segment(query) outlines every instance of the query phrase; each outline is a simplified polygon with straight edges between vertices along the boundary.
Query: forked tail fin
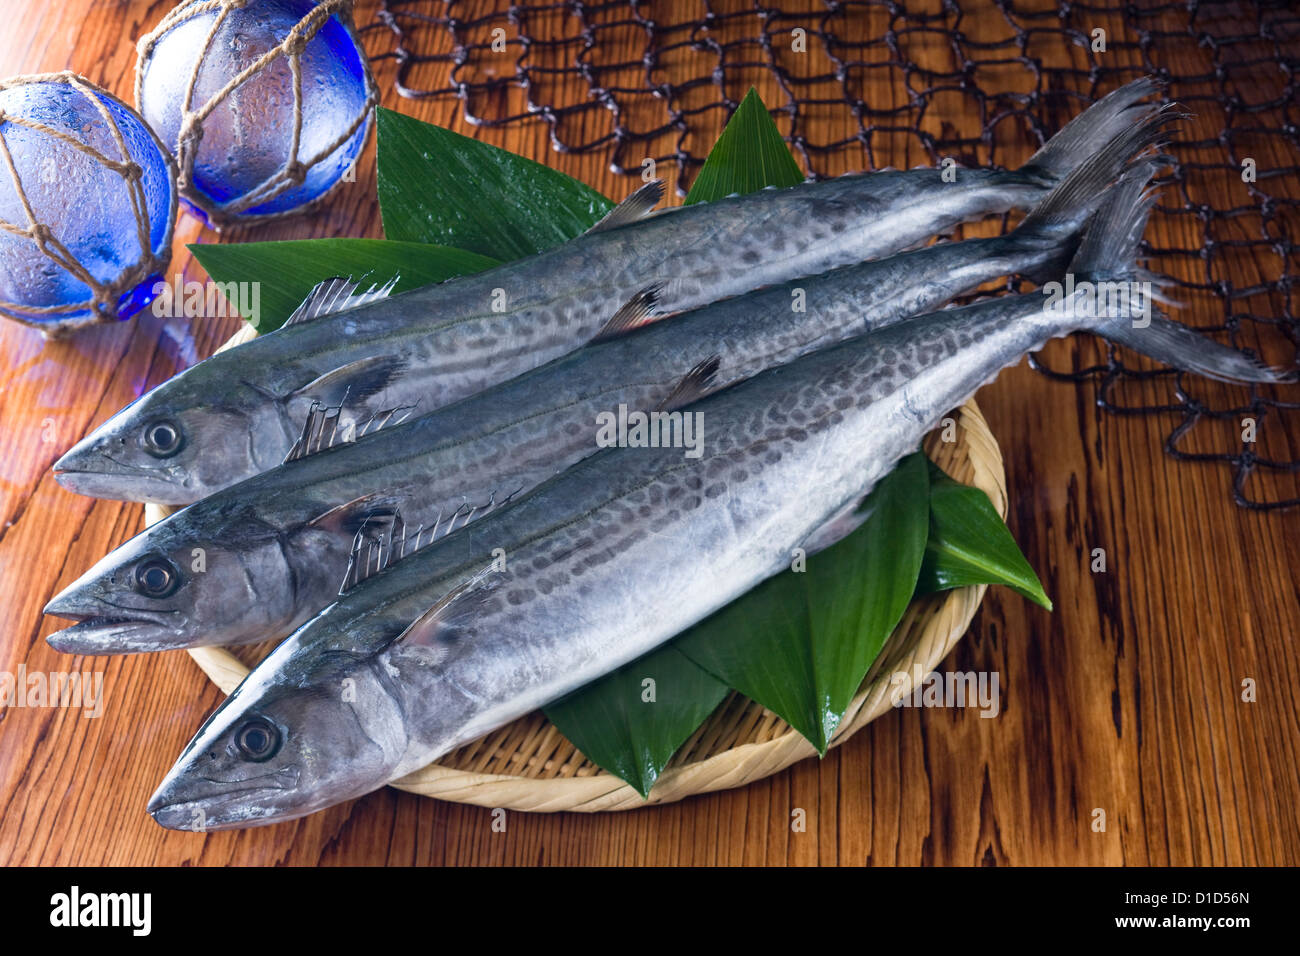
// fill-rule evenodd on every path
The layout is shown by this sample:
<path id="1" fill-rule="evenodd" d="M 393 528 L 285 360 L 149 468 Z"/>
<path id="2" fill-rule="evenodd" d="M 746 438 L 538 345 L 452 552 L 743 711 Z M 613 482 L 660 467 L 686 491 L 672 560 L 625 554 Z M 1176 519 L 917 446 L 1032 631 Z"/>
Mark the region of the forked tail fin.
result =
<path id="1" fill-rule="evenodd" d="M 1170 301 L 1161 289 L 1161 278 L 1137 266 L 1137 252 L 1156 193 L 1146 185 L 1158 161 L 1147 160 L 1136 164 L 1111 188 L 1088 228 L 1070 267 L 1071 274 L 1060 291 L 1064 297 L 1073 286 L 1075 299 L 1072 310 L 1075 328 L 1091 331 L 1166 364 L 1217 380 L 1236 383 L 1279 383 L 1300 380 L 1300 370 L 1271 368 L 1255 357 L 1219 343 L 1165 316 L 1155 304 Z"/>
<path id="2" fill-rule="evenodd" d="M 1108 188 L 1120 178 L 1142 177 L 1139 186 L 1152 176 L 1157 164 L 1153 158 L 1139 158 L 1152 147 L 1160 144 L 1170 124 L 1185 116 L 1176 106 L 1147 108 L 1140 116 L 1131 116 L 1128 123 L 1099 149 L 1095 148 L 1059 182 L 1007 237 L 1013 241 L 1038 249 L 1057 247 L 1061 253 L 1028 277 L 1038 282 L 1059 277 L 1067 268 L 1079 247 L 1070 240 L 1096 219 L 1098 210 L 1111 194 Z M 1134 198 L 1126 191 L 1124 202 Z"/>
<path id="3" fill-rule="evenodd" d="M 1156 107 L 1141 101 L 1160 90 L 1159 82 L 1150 77 L 1144 77 L 1130 82 L 1104 97 L 1068 123 L 1021 167 L 1022 172 L 1059 181 L 1097 151 L 1100 145 L 1114 140 Z"/>

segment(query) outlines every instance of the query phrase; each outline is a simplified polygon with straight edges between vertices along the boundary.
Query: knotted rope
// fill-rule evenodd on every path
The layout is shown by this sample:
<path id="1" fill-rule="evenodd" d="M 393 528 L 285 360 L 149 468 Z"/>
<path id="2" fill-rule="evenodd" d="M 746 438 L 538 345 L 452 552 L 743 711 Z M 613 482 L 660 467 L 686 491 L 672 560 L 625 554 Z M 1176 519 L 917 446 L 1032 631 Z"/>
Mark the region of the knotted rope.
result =
<path id="1" fill-rule="evenodd" d="M 29 118 L 0 110 L 0 158 L 12 181 L 26 221 L 24 225 L 0 219 L 0 231 L 32 241 L 41 253 L 89 288 L 90 298 L 80 302 L 41 306 L 0 300 L 0 310 L 18 321 L 36 327 L 49 337 L 61 337 L 82 326 L 117 320 L 121 296 L 152 275 L 162 274 L 169 261 L 175 206 L 169 209 L 167 232 L 159 252 L 155 255 L 150 240 L 152 225 L 143 186 L 143 170 L 131 156 L 120 127 L 101 97 L 108 97 L 130 112 L 130 107 L 75 73 L 64 71 L 59 73 L 23 75 L 0 82 L 0 91 L 40 83 L 64 84 L 74 89 L 93 105 L 113 140 L 119 157 L 111 157 L 71 134 Z M 108 281 L 100 281 L 84 266 L 34 208 L 4 133 L 7 124 L 23 127 L 49 137 L 77 151 L 123 179 L 131 207 L 140 258 Z M 162 143 L 153 137 L 172 177 L 176 169 Z M 149 130 L 142 118 L 140 127 Z"/>
<path id="2" fill-rule="evenodd" d="M 188 20 L 218 11 L 195 58 L 186 83 L 181 109 L 181 121 L 175 151 L 178 167 L 178 188 L 188 201 L 203 211 L 215 229 L 238 222 L 278 218 L 299 212 L 323 199 L 332 189 L 308 203 L 290 210 L 251 217 L 242 215 L 246 210 L 270 201 L 304 181 L 310 169 L 344 145 L 370 117 L 378 99 L 378 91 L 366 57 L 361 55 L 366 97 L 359 112 L 339 135 L 307 159 L 299 157 L 303 119 L 301 57 L 307 45 L 334 14 L 355 41 L 356 35 L 351 14 L 354 0 L 322 0 L 291 28 L 283 40 L 231 78 L 206 102 L 195 108 L 194 97 L 200 71 L 215 38 L 233 10 L 244 8 L 249 0 L 189 0 L 170 11 L 151 32 L 139 39 L 135 89 L 136 103 L 143 113 L 143 77 L 158 42 L 170 31 Z M 276 172 L 244 194 L 219 204 L 194 187 L 193 172 L 205 121 L 235 90 L 281 58 L 285 58 L 292 76 L 293 102 L 290 149 L 285 163 Z"/>

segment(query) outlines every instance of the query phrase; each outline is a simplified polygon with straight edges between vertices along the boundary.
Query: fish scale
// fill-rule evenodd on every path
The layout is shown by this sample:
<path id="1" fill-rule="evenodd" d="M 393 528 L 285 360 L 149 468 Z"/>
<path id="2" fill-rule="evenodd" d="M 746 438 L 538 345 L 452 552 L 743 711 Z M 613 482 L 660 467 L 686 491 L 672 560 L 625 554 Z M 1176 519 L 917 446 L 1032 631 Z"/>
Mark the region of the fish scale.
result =
<path id="1" fill-rule="evenodd" d="M 513 380 L 412 421 L 283 465 L 214 495 L 155 526 L 98 565 L 50 605 L 51 613 L 78 613 L 75 595 L 102 578 L 106 566 L 128 563 L 137 553 L 171 554 L 180 566 L 195 546 L 232 553 L 231 562 L 195 577 L 185 586 L 213 593 L 230 577 L 227 592 L 210 600 L 213 610 L 243 602 L 240 554 L 259 555 L 259 578 L 266 579 L 278 554 L 283 584 L 264 587 L 292 592 L 280 600 L 259 602 L 268 614 L 213 625 L 195 599 L 190 613 L 172 616 L 172 635 L 152 644 L 138 628 L 118 644 L 97 645 L 87 627 L 51 635 L 50 642 L 61 649 L 80 652 L 257 641 L 292 630 L 335 596 L 353 545 L 353 528 L 311 528 L 312 519 L 334 507 L 381 492 L 397 505 L 406 529 L 429 528 L 457 512 L 532 487 L 595 450 L 596 417 L 620 406 L 647 411 L 663 403 L 687 372 L 715 356 L 718 364 L 709 388 L 722 388 L 821 346 L 934 307 L 995 277 L 1046 267 L 1074 248 L 1076 231 L 1091 209 L 1086 205 L 1050 228 L 1030 222 L 1010 236 L 943 244 L 776 286 L 657 322 L 570 353 Z M 284 541 L 267 557 L 257 543 L 271 534 Z M 106 599 L 118 605 L 140 605 L 139 596 Z M 794 309 L 794 294 L 803 294 L 802 309 Z M 1115 149 L 1120 165 L 1126 151 Z"/>
<path id="2" fill-rule="evenodd" d="M 1006 303 L 992 303 L 959 331 L 948 317 L 877 334 L 875 343 L 858 340 L 811 355 L 692 406 L 704 417 L 708 453 L 700 461 L 683 460 L 679 449 L 620 449 L 595 455 L 509 509 L 483 518 L 432 549 L 408 557 L 330 609 L 330 617 L 308 626 L 294 638 L 305 646 L 328 629 L 339 650 L 384 655 L 408 694 L 402 705 L 418 725 L 422 701 L 437 701 L 417 755 L 394 770 L 401 774 L 644 653 L 790 563 L 792 550 L 829 515 L 862 495 L 936 423 L 989 377 L 1060 329 L 1024 321 L 1041 300 L 1012 312 Z M 504 580 L 466 622 L 457 622 L 455 644 L 466 651 L 443 661 L 434 688 L 419 680 L 426 664 L 386 645 L 432 603 L 432 595 L 448 590 L 490 564 L 496 547 L 508 556 Z M 923 391 L 920 420 L 904 410 Z M 450 697 L 434 692 L 446 681 L 463 691 Z M 596 592 L 600 613 L 578 611 Z M 505 697 L 510 703 L 483 710 L 478 702 Z M 616 621 L 620 644 L 613 650 L 608 622 Z M 548 660 L 544 681 L 530 663 Z M 693 575 L 682 566 L 710 569 Z"/>
<path id="3" fill-rule="evenodd" d="M 150 801 L 149 810 L 161 825 L 185 830 L 198 813 L 208 829 L 256 825 L 294 818 L 369 792 L 640 657 L 788 566 L 794 550 L 822 538 L 941 418 L 1005 368 L 1055 336 L 1084 329 L 1148 345 L 1222 374 L 1236 369 L 1241 356 L 1147 319 L 1142 297 L 1129 290 L 1110 311 L 1094 312 L 1082 286 L 1055 306 L 1044 293 L 1010 296 L 923 316 L 813 352 L 686 406 L 703 420 L 705 454 L 693 461 L 672 448 L 613 447 L 590 456 L 509 505 L 398 561 L 343 595 L 275 649 L 202 727 Z M 1109 194 L 1069 268 L 1089 281 L 1136 281 L 1134 257 L 1153 197 L 1143 193 L 1152 165 L 1144 162 L 1125 173 Z M 1295 380 L 1293 369 L 1272 380 Z"/>
<path id="4" fill-rule="evenodd" d="M 939 170 L 885 171 L 852 175 L 689 206 L 580 236 L 554 249 L 473 275 L 295 323 L 199 363 L 147 394 L 97 428 L 56 463 L 55 474 L 66 488 L 99 496 L 184 505 L 274 466 L 291 450 L 313 405 L 346 404 L 345 417 L 359 421 L 396 407 L 413 406 L 423 414 L 541 365 L 587 341 L 618 304 L 657 284 L 664 311 L 686 310 L 758 288 L 885 256 L 917 246 L 965 221 L 1036 205 L 1056 184 L 1150 112 L 1138 101 L 1155 90 L 1154 83 L 1140 79 L 1108 96 L 1069 124 L 1019 171 L 958 170 L 950 183 Z M 155 426 L 166 441 L 149 443 Z"/>
<path id="5" fill-rule="evenodd" d="M 610 449 L 587 459 L 515 503 L 398 562 L 349 593 L 290 637 L 256 668 L 200 732 L 149 806 L 158 822 L 183 829 L 201 807 L 205 827 L 248 826 L 297 816 L 365 793 L 642 655 L 790 564 L 791 554 L 823 521 L 866 492 L 899 458 L 915 449 L 925 431 L 999 369 L 1067 326 L 1026 321 L 1042 310 L 1041 298 L 1027 296 L 969 307 L 861 337 L 769 371 L 692 406 L 704 416 L 708 453 L 692 463 L 670 449 Z M 249 719 L 271 721 L 285 737 L 274 764 L 247 766 L 228 742 Z M 281 758 L 294 767 L 293 786 L 248 790 L 242 779 L 274 773 Z M 461 590 L 442 614 L 421 631 L 420 622 L 441 597 Z M 922 422 L 903 411 L 923 389 Z M 490 571 L 498 547 L 506 556 L 506 571 Z M 332 690 L 345 682 L 354 692 L 343 701 Z"/>
<path id="6" fill-rule="evenodd" d="M 448 373 L 478 372 L 486 381 L 492 363 L 507 364 L 527 355 L 526 366 L 539 365 L 595 333 L 616 305 L 650 285 L 661 284 L 660 306 L 667 312 L 687 310 L 742 291 L 797 276 L 814 275 L 913 245 L 984 210 L 1002 211 L 1045 195 L 1044 186 L 1024 181 L 1008 183 L 1009 174 L 975 170 L 954 209 L 935 214 L 933 202 L 910 201 L 898 213 L 848 242 L 824 242 L 843 232 L 814 226 L 805 237 L 790 239 L 796 251 L 791 256 L 763 228 L 770 217 L 785 224 L 817 215 L 827 205 L 775 190 L 736 200 L 686 207 L 656 216 L 624 235 L 598 233 L 580 238 L 509 269 L 455 279 L 334 317 L 315 320 L 294 336 L 294 352 L 271 379 L 286 394 L 354 354 L 340 349 L 339 340 L 355 340 L 363 354 L 408 352 L 422 383 L 386 397 L 392 400 L 425 398 L 432 407 L 466 395 L 478 382 L 447 381 Z M 393 327 L 391 312 L 434 312 L 438 308 L 459 314 L 455 320 Z M 850 199 L 864 178 L 874 187 L 882 173 L 811 183 L 799 189 L 832 189 Z M 915 193 L 916 200 L 943 187 L 902 173 L 892 193 Z M 259 348 L 279 357 L 278 339 L 269 335 L 242 346 L 246 360 L 257 361 Z M 575 301 L 569 276 L 580 272 L 600 296 L 583 295 Z M 510 311 L 497 314 L 486 308 L 496 288 L 505 289 Z M 728 218 L 727 228 L 704 232 L 696 221 Z M 852 212 L 847 202 L 833 205 L 842 223 Z M 698 232 L 705 240 L 686 244 L 678 237 Z M 752 208 L 757 203 L 779 207 L 779 211 Z"/>
<path id="7" fill-rule="evenodd" d="M 1158 131 L 1163 120 L 1158 114 L 1130 129 L 1076 170 L 1010 235 L 930 247 L 775 286 L 598 340 L 515 379 L 403 425 L 383 429 L 358 441 L 304 456 L 208 498 L 161 522 L 99 563 L 47 606 L 47 612 L 83 620 L 46 638 L 57 649 L 75 653 L 103 653 L 258 641 L 291 631 L 334 598 L 341 582 L 350 587 L 384 563 L 385 554 L 404 553 L 482 515 L 595 451 L 600 415 L 656 409 L 686 386 L 687 396 L 732 385 L 764 369 L 865 331 L 901 321 L 1010 272 L 1059 274 L 1107 184 Z M 142 566 L 168 561 L 178 584 L 153 598 L 132 588 Z M 125 623 L 140 609 L 167 613 L 162 627 Z M 183 569 L 196 547 L 213 556 L 202 574 L 186 574 Z M 701 380 L 683 374 L 699 368 Z"/>

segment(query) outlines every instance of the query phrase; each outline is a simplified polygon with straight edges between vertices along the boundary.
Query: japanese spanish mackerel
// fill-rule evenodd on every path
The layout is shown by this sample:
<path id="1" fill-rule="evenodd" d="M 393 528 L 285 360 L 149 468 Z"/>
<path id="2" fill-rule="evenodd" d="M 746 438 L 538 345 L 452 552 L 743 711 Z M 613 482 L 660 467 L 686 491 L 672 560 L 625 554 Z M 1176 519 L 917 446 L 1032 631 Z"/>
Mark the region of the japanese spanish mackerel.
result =
<path id="1" fill-rule="evenodd" d="M 1139 295 L 1125 294 L 1103 318 L 1090 318 L 1083 290 L 1077 289 L 1052 307 L 1040 292 L 940 312 L 855 338 L 772 369 L 688 407 L 703 418 L 705 450 L 699 460 L 685 457 L 680 448 L 612 448 L 596 453 L 517 501 L 396 562 L 356 586 L 275 649 L 205 723 L 153 796 L 148 809 L 161 825 L 177 829 L 246 827 L 291 819 L 367 793 L 653 649 L 789 564 L 792 549 L 814 540 L 856 506 L 862 495 L 950 411 L 1005 368 L 1056 335 L 1135 322 Z M 1113 191 L 1131 212 L 1087 233 L 1073 266 L 1078 277 L 1127 285 L 1149 202 L 1137 180 Z"/>
<path id="2" fill-rule="evenodd" d="M 345 406 L 346 419 L 379 425 L 414 407 L 421 414 L 534 368 L 589 341 L 615 306 L 656 285 L 663 311 L 685 310 L 768 285 L 900 252 L 967 221 L 1014 208 L 1032 208 L 1072 170 L 1139 121 L 1152 107 L 1138 102 L 1155 91 L 1155 83 L 1143 78 L 1108 95 L 1067 125 L 1018 171 L 962 170 L 948 183 L 937 168 L 865 173 L 694 205 L 647 217 L 663 189 L 656 183 L 637 192 L 587 234 L 536 256 L 390 298 L 383 291 L 309 302 L 286 327 L 205 360 L 142 396 L 89 434 L 54 465 L 57 479 L 72 491 L 103 497 L 182 505 L 281 463 L 298 438 L 314 405 Z"/>
<path id="3" fill-rule="evenodd" d="M 46 612 L 79 621 L 49 636 L 49 644 L 67 653 L 102 654 L 256 642 L 287 634 L 335 599 L 342 581 L 367 565 L 371 552 L 394 547 L 396 540 L 414 548 L 483 515 L 512 494 L 526 491 L 595 451 L 598 416 L 623 409 L 667 411 L 806 352 L 938 307 L 955 296 L 1008 273 L 1061 275 L 1078 245 L 1078 233 L 1126 162 L 1159 134 L 1168 113 L 1155 112 L 1074 171 L 1008 236 L 936 245 L 737 297 L 626 332 L 610 334 L 515 379 L 411 421 L 289 462 L 207 497 L 156 524 L 100 561 L 47 605 Z M 1224 365 L 1248 378 L 1256 372 L 1245 356 L 1225 349 Z M 1197 357 L 1217 348 L 1188 331 Z M 645 304 L 640 298 L 614 320 L 616 327 Z"/>

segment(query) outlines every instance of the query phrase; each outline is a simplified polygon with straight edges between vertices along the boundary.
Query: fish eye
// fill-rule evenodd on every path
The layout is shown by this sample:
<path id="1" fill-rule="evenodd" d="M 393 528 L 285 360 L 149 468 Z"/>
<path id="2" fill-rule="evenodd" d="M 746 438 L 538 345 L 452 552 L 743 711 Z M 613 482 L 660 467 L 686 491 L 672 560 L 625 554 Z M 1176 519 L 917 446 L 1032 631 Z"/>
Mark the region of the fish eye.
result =
<path id="1" fill-rule="evenodd" d="M 159 598 L 168 596 L 176 590 L 180 580 L 180 576 L 174 565 L 167 558 L 156 557 L 147 559 L 136 566 L 135 571 L 136 590 L 145 596 Z"/>
<path id="2" fill-rule="evenodd" d="M 251 761 L 260 762 L 270 759 L 280 748 L 280 733 L 276 726 L 264 718 L 256 717 L 248 720 L 239 728 L 235 736 L 235 742 L 242 756 Z"/>
<path id="3" fill-rule="evenodd" d="M 183 436 L 180 428 L 175 423 L 164 420 L 159 420 L 150 423 L 144 428 L 143 441 L 146 451 L 157 457 L 169 457 L 178 453 L 183 444 Z"/>

